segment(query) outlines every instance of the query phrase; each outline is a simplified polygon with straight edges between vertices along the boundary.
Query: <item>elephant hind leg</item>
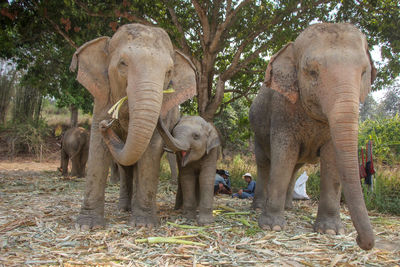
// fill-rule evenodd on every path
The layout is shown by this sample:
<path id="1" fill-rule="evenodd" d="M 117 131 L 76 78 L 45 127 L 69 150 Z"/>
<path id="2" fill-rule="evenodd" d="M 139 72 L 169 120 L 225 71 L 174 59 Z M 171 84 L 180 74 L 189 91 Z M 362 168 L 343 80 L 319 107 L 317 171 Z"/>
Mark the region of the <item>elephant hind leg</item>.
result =
<path id="1" fill-rule="evenodd" d="M 295 166 L 291 180 L 289 184 L 286 196 L 285 205 L 285 209 L 288 210 L 292 209 L 293 207 L 293 194 L 296 181 L 297 175 L 298 170 L 304 165 L 302 164 L 296 164 L 296 166 Z"/>
<path id="2" fill-rule="evenodd" d="M 130 166 L 125 166 L 119 165 L 120 188 L 119 205 L 119 209 L 125 211 L 130 211 L 131 209 L 131 204 L 133 189 L 133 176 L 134 170 L 136 167 L 136 165 Z"/>
<path id="3" fill-rule="evenodd" d="M 65 150 L 63 148 L 61 151 L 61 168 L 62 174 L 63 176 L 67 176 L 68 174 L 68 167 L 69 157 Z"/>
<path id="4" fill-rule="evenodd" d="M 79 155 L 75 155 L 75 156 L 71 158 L 72 166 L 71 172 L 71 176 L 75 176 L 80 177 L 80 172 L 81 166 L 80 157 Z"/>
<path id="5" fill-rule="evenodd" d="M 320 197 L 316 221 L 314 225 L 314 230 L 317 232 L 331 234 L 340 234 L 344 233 L 344 228 L 340 218 L 340 207 L 341 189 L 340 176 L 337 167 L 334 148 L 332 142 L 329 142 L 322 147 L 321 152 L 321 170 L 320 193 Z"/>

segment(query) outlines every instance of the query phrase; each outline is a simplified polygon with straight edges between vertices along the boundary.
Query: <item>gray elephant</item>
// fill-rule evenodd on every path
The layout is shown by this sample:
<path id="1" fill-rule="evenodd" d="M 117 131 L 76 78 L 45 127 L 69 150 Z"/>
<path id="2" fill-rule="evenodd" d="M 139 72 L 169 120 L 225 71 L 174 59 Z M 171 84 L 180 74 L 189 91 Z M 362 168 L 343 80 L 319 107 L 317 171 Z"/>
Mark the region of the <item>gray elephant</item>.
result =
<path id="1" fill-rule="evenodd" d="M 200 225 L 208 224 L 213 222 L 213 218 L 212 214 L 213 204 L 214 183 L 216 170 L 216 165 L 218 157 L 220 142 L 216 128 L 199 116 L 186 116 L 181 118 L 177 125 L 175 126 L 171 135 L 160 120 L 157 127 L 167 146 L 171 150 L 176 153 L 179 173 L 178 176 L 178 189 L 175 207 L 177 209 L 183 207 L 183 214 L 189 219 L 195 219 L 198 207 L 199 215 L 197 221 Z"/>
<path id="2" fill-rule="evenodd" d="M 79 127 L 75 127 L 67 130 L 64 134 L 61 141 L 61 162 L 59 170 L 61 171 L 63 176 L 68 176 L 68 165 L 70 159 L 72 163 L 71 176 L 84 177 L 85 175 L 85 169 L 88 158 L 89 144 L 89 133 L 86 129 Z"/>
<path id="3" fill-rule="evenodd" d="M 258 176 L 254 206 L 264 208 L 258 222 L 261 227 L 279 231 L 285 226 L 284 211 L 285 202 L 290 207 L 295 173 L 304 163 L 316 163 L 320 157 L 321 165 L 321 192 L 317 216 L 314 227 L 316 231 L 326 233 L 343 233 L 344 229 L 340 219 L 340 205 L 341 189 L 343 190 L 353 223 L 358 233 L 357 242 L 362 249 L 368 250 L 374 246 L 374 235 L 363 198 L 363 193 L 360 185 L 357 155 L 358 121 L 359 102 L 365 99 L 376 76 L 376 71 L 368 51 L 368 46 L 365 36 L 355 27 L 349 24 L 314 24 L 300 34 L 294 43 L 289 43 L 272 57 L 266 71 L 265 81 L 250 109 L 250 122 L 255 135 L 255 148 Z"/>
<path id="4" fill-rule="evenodd" d="M 157 224 L 156 198 L 160 161 L 163 151 L 162 139 L 155 129 L 160 116 L 170 131 L 179 119 L 178 105 L 196 94 L 196 76 L 195 67 L 188 58 L 181 53 L 174 50 L 168 34 L 160 28 L 135 24 L 128 24 L 120 27 L 112 38 L 101 37 L 84 44 L 74 54 L 70 69 L 74 71 L 78 65 L 77 79 L 94 96 L 94 106 L 85 194 L 80 213 L 77 219 L 77 225 L 82 229 L 104 226 L 104 195 L 108 171 L 112 158 L 124 168 L 119 172 L 126 174 L 127 188 L 132 200 L 129 204 L 132 213 L 129 222 L 132 226 L 152 226 Z M 111 119 L 108 112 L 115 103 L 121 103 L 117 120 Z M 126 98 L 128 99 L 123 105 L 119 100 Z"/>

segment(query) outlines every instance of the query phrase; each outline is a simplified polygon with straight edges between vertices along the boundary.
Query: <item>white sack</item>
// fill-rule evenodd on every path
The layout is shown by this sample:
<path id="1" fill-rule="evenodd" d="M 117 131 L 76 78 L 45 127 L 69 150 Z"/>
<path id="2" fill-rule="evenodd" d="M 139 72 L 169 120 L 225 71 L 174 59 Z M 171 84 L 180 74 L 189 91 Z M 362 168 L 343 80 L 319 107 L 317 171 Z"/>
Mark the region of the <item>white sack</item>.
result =
<path id="1" fill-rule="evenodd" d="M 295 185 L 293 195 L 293 199 L 300 199 L 298 200 L 310 199 L 306 192 L 306 183 L 308 179 L 308 176 L 306 172 L 304 171 L 299 177 L 296 182 Z"/>

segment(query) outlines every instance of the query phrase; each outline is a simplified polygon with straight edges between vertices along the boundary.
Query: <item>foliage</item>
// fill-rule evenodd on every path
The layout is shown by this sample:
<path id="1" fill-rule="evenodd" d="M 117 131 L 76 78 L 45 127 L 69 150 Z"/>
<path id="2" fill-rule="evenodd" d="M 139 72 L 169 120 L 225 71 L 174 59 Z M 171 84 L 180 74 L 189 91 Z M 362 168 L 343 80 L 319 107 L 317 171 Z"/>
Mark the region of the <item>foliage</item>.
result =
<path id="1" fill-rule="evenodd" d="M 398 81 L 394 84 L 388 87 L 386 92 L 380 104 L 379 103 L 378 111 L 381 116 L 388 117 L 392 117 L 399 113 L 400 115 L 400 81 L 396 80 Z"/>
<path id="2" fill-rule="evenodd" d="M 314 200 L 318 200 L 320 196 L 320 170 L 318 169 L 314 172 L 312 172 L 308 173 L 309 178 L 308 178 L 306 186 L 306 190 L 307 194 L 310 198 Z"/>
<path id="3" fill-rule="evenodd" d="M 364 102 L 360 106 L 359 117 L 361 122 L 362 122 L 368 119 L 373 119 L 376 117 L 377 109 L 378 104 L 373 97 L 372 94 L 369 94 L 366 98 Z"/>
<path id="4" fill-rule="evenodd" d="M 4 128 L 0 131 L 7 133 L 7 137 L 12 145 L 10 153 L 14 156 L 20 152 L 27 152 L 35 155 L 39 158 L 40 154 L 46 150 L 46 138 L 51 135 L 51 131 L 47 124 L 42 120 L 35 121 L 29 120 L 22 123 L 18 122 L 14 122 L 9 124 Z"/>
<path id="5" fill-rule="evenodd" d="M 223 147 L 228 149 L 228 151 L 250 151 L 249 146 L 250 140 L 253 134 L 250 128 L 249 117 L 249 109 L 251 104 L 251 100 L 246 98 L 242 98 L 235 101 L 221 106 L 220 111 L 215 118 L 215 125 L 219 131 L 222 137 L 223 141 Z M 232 94 L 230 93 L 225 93 L 225 97 L 224 101 L 228 102 Z"/>
<path id="6" fill-rule="evenodd" d="M 381 162 L 385 163 L 392 164 L 399 161 L 400 157 L 400 117 L 398 114 L 393 117 L 389 118 L 380 118 L 376 120 L 367 120 L 360 124 L 359 129 L 359 147 L 364 147 L 369 140 L 373 140 L 373 154 L 376 159 Z"/>
<path id="7" fill-rule="evenodd" d="M 363 186 L 364 196 L 366 205 L 369 210 L 375 210 L 381 212 L 393 214 L 400 215 L 400 198 L 399 194 L 400 188 L 400 178 L 398 174 L 396 175 L 392 173 L 391 176 L 385 176 L 379 172 L 375 177 L 374 182 L 374 189 L 372 192 L 368 190 L 367 186 Z"/>
<path id="8" fill-rule="evenodd" d="M 1 44 L 0 57 L 14 58 L 20 68 L 25 68 L 30 75 L 25 81 L 32 87 L 38 88 L 42 94 L 48 94 L 58 99 L 60 106 L 76 105 L 89 111 L 91 100 L 90 94 L 74 81 L 74 75 L 67 70 L 73 51 L 85 42 L 103 35 L 111 36 L 121 24 L 136 22 L 163 27 L 168 33 L 174 44 L 191 58 L 198 70 L 199 76 L 197 104 L 197 112 L 211 122 L 221 103 L 225 107 L 230 103 L 257 91 L 262 80 L 268 58 L 286 43 L 293 40 L 306 26 L 315 21 L 329 21 L 352 22 L 361 28 L 367 35 L 371 46 L 380 44 L 384 62 L 380 67 L 377 89 L 391 82 L 399 73 L 399 41 L 398 30 L 399 4 L 395 1 L 384 0 L 308 1 L 273 1 L 267 0 L 253 1 L 193 0 L 189 1 L 175 0 L 171 1 L 159 0 L 112 1 L 108 0 L 99 3 L 87 0 L 45 1 L 23 0 L 2 2 L 0 20 L 5 29 L 0 35 Z M 224 92 L 232 93 L 230 100 L 224 99 Z"/>

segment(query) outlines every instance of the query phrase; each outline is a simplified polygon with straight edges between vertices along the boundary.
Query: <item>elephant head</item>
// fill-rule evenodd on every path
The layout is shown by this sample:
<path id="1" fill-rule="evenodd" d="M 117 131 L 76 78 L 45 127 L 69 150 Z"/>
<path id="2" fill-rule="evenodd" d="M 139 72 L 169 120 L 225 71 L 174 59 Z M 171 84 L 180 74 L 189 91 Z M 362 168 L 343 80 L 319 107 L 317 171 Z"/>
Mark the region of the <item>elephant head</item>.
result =
<path id="1" fill-rule="evenodd" d="M 165 31 L 160 28 L 146 26 L 139 24 L 128 24 L 120 27 L 112 37 L 101 37 L 84 44 L 74 54 L 70 69 L 74 70 L 79 65 L 77 80 L 90 91 L 94 98 L 95 108 L 94 116 L 96 116 L 96 110 L 106 110 L 123 97 L 127 96 L 128 102 L 125 114 L 122 114 L 121 126 L 126 131 L 126 142 L 124 143 L 104 122 L 100 124 L 104 140 L 115 160 L 122 165 L 130 165 L 136 162 L 147 148 L 156 126 L 159 117 L 165 117 L 171 108 L 178 105 L 196 94 L 196 75 L 194 66 L 186 56 L 179 52 L 174 50 L 169 37 Z M 169 94 L 162 94 L 168 88 L 175 92 Z"/>
<path id="2" fill-rule="evenodd" d="M 317 24 L 309 27 L 298 36 L 294 43 L 289 43 L 272 57 L 266 71 L 265 82 L 267 86 L 283 95 L 293 104 L 299 101 L 306 112 L 310 117 L 329 125 L 331 137 L 335 148 L 337 167 L 340 173 L 343 191 L 351 216 L 354 225 L 358 233 L 357 242 L 362 249 L 371 249 L 374 245 L 374 236 L 365 205 L 360 184 L 357 152 L 359 103 L 364 100 L 371 88 L 371 84 L 376 76 L 376 71 L 370 56 L 365 36 L 355 27 L 349 24 Z"/>
<path id="3" fill-rule="evenodd" d="M 196 161 L 200 159 L 205 155 L 206 155 L 214 148 L 220 145 L 220 141 L 216 129 L 202 118 L 198 116 L 184 116 L 173 129 L 172 136 L 166 129 L 161 120 L 160 119 L 157 128 L 164 141 L 169 149 L 176 153 L 180 153 L 181 163 L 182 168 L 188 164 L 188 163 Z"/>

